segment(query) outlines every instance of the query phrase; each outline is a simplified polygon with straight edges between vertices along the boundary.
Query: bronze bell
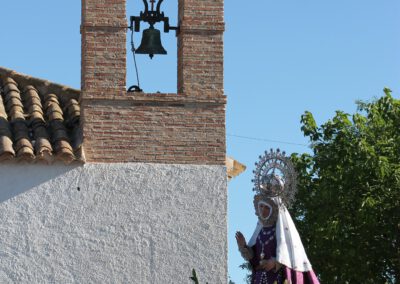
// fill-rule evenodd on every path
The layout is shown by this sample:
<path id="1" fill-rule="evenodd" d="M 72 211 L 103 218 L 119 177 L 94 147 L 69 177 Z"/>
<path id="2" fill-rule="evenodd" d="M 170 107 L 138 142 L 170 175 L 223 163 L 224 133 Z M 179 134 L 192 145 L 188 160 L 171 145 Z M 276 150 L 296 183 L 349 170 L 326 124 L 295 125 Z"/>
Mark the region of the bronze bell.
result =
<path id="1" fill-rule="evenodd" d="M 164 55 L 168 53 L 167 52 L 163 47 L 161 41 L 161 35 L 159 30 L 151 26 L 149 29 L 144 29 L 141 44 L 136 50 L 135 53 L 140 54 L 149 54 L 150 58 L 152 58 L 156 54 L 160 54 Z"/>

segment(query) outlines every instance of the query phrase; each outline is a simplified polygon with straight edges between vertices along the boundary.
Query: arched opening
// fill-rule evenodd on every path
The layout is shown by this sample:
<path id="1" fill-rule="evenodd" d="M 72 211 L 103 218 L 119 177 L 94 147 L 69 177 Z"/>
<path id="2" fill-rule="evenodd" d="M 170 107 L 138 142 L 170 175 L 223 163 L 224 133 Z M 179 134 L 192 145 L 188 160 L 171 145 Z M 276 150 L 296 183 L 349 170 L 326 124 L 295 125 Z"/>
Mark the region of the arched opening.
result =
<path id="1" fill-rule="evenodd" d="M 155 55 L 152 60 L 148 55 L 138 54 L 135 55 L 139 75 L 140 87 L 146 93 L 154 93 L 158 92 L 165 93 L 177 93 L 177 39 L 175 31 L 172 30 L 168 33 L 164 33 L 164 23 L 155 23 L 155 28 L 161 31 L 161 39 L 163 47 L 167 51 L 167 55 Z M 128 29 L 127 40 L 127 88 L 133 85 L 137 85 L 137 81 L 135 67 L 131 45 L 131 31 Z M 166 17 L 169 17 L 169 22 L 171 26 L 178 26 L 178 0 L 170 0 L 162 2 L 161 11 L 164 12 Z M 127 17 L 129 21 L 130 16 L 139 16 L 140 12 L 144 10 L 144 5 L 142 0 L 129 0 L 127 3 Z M 134 46 L 137 49 L 140 45 L 142 38 L 143 30 L 149 27 L 149 23 L 140 22 L 140 32 L 134 32 L 133 37 Z M 148 1 L 150 7 L 152 2 Z M 154 1 L 156 6 L 158 1 Z"/>

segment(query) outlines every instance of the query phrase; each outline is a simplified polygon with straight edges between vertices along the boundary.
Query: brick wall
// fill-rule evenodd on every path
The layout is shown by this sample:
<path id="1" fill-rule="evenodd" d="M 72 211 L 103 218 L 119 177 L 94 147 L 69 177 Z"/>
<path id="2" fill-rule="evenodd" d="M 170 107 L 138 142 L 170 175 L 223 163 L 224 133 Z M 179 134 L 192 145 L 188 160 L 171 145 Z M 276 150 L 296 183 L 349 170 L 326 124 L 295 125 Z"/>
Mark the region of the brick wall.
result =
<path id="1" fill-rule="evenodd" d="M 186 164 L 209 164 L 224 165 L 225 157 L 225 109 L 226 99 L 223 92 L 223 0 L 179 0 L 179 18 L 181 30 L 178 39 L 178 94 L 134 94 L 126 92 L 126 38 L 127 26 L 125 6 L 125 0 L 82 0 L 82 95 L 81 99 L 82 111 L 82 123 L 84 139 L 84 150 L 88 162 L 148 162 Z"/>
<path id="2" fill-rule="evenodd" d="M 83 91 L 97 92 L 99 95 L 103 92 L 113 92 L 117 95 L 121 95 L 125 92 L 126 78 L 126 30 L 127 24 L 126 15 L 125 0 L 82 0 L 82 22 L 81 26 L 82 44 L 81 42 L 82 53 L 81 87 Z"/>
<path id="3" fill-rule="evenodd" d="M 204 94 L 205 91 L 214 96 L 223 94 L 223 43 L 224 19 L 223 0 L 179 0 L 179 10 L 180 34 L 178 38 L 178 92 L 183 93 L 193 93 Z"/>

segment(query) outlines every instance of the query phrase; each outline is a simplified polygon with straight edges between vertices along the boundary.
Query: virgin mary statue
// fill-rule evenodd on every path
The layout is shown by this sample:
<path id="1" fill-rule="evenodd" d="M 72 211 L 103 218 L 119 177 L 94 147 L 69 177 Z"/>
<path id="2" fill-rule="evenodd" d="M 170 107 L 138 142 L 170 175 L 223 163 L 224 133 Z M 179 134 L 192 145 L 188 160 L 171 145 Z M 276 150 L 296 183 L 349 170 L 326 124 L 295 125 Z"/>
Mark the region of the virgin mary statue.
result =
<path id="1" fill-rule="evenodd" d="M 258 222 L 252 236 L 248 242 L 240 231 L 236 232 L 236 238 L 239 250 L 244 259 L 250 262 L 252 269 L 252 284 L 320 284 L 307 257 L 298 232 L 286 207 L 293 200 L 296 187 L 296 174 L 290 159 L 278 150 L 272 151 L 266 152 L 264 156 L 260 156 L 260 162 L 256 164 L 255 177 L 254 181 L 256 193 L 254 197 L 254 201 L 255 213 L 258 218 Z"/>

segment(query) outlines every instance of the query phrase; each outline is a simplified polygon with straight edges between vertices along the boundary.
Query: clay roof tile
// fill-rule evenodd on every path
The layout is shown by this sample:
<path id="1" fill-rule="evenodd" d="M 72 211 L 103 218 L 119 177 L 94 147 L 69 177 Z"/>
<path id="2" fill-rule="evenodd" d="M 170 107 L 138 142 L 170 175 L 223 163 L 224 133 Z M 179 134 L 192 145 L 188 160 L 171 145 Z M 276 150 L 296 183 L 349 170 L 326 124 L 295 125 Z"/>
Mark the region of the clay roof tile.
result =
<path id="1" fill-rule="evenodd" d="M 58 159 L 67 164 L 76 161 L 84 162 L 84 157 L 82 149 L 82 138 L 79 124 L 80 116 L 79 96 L 80 92 L 71 88 L 21 74 L 9 69 L 0 67 L 0 161 L 10 160 L 32 162 L 42 162 L 51 163 Z"/>

